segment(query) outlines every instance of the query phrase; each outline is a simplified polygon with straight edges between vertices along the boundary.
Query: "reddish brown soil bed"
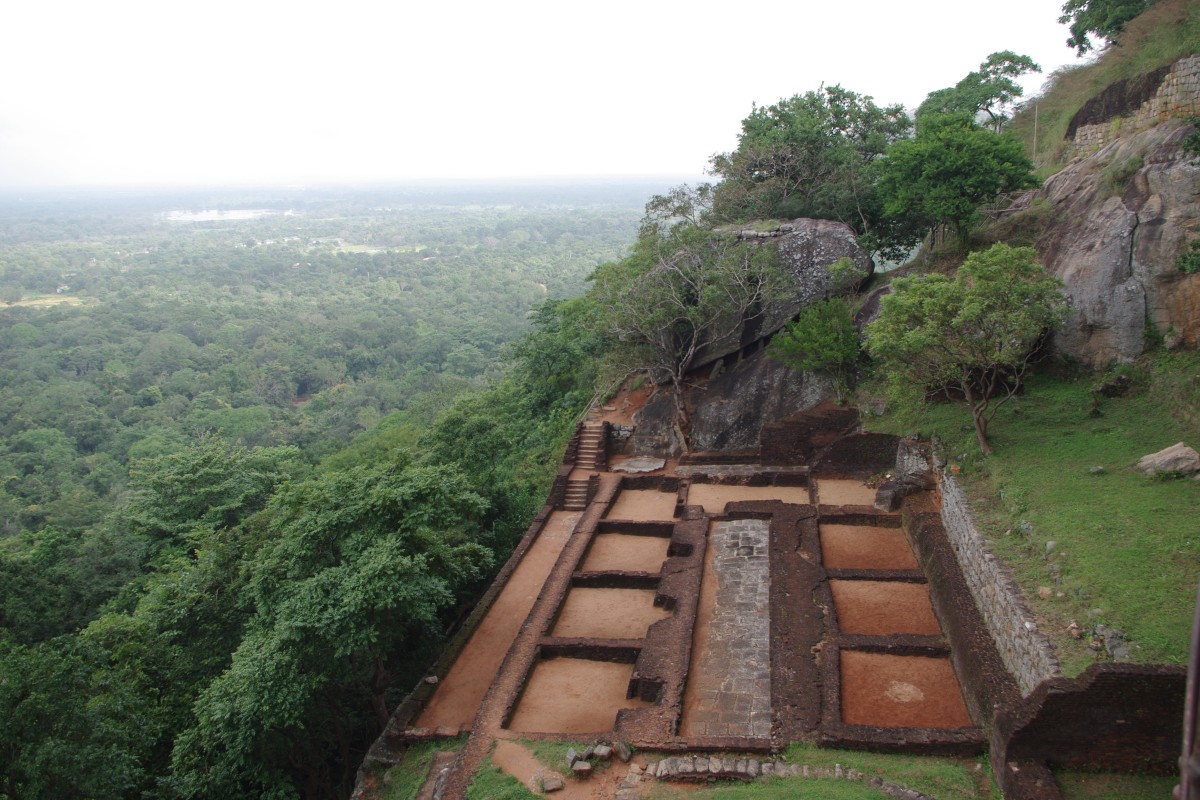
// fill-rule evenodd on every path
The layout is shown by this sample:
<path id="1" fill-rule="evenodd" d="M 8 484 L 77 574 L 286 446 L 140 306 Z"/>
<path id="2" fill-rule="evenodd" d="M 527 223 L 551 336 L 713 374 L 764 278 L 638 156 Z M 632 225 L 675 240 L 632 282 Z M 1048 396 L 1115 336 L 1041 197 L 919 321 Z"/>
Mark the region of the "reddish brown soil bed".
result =
<path id="1" fill-rule="evenodd" d="M 865 569 L 916 570 L 918 566 L 904 531 L 898 528 L 885 528 L 851 525 L 821 524 L 820 531 L 823 565 L 829 569 Z"/>
<path id="2" fill-rule="evenodd" d="M 614 730 L 617 710 L 627 707 L 644 707 L 650 704 L 637 699 L 627 699 L 626 694 L 634 665 L 568 658 L 555 658 L 538 662 L 533 670 L 523 694 L 508 726 L 509 730 L 524 733 L 601 733 Z"/>
<path id="3" fill-rule="evenodd" d="M 644 589 L 575 587 L 569 591 L 551 635 L 562 637 L 627 639 L 644 638 L 650 625 L 671 615 L 670 611 L 654 606 L 655 591 Z"/>
<path id="4" fill-rule="evenodd" d="M 663 492 L 651 489 L 624 489 L 619 494 L 616 501 L 605 517 L 612 519 L 644 521 L 669 521 L 673 519 L 676 499 L 676 492 Z"/>
<path id="5" fill-rule="evenodd" d="M 668 537 L 647 536 L 616 533 L 606 533 L 595 536 L 582 566 L 582 571 L 608 571 L 659 572 L 666 557 L 670 541 Z"/>
<path id="6" fill-rule="evenodd" d="M 927 584 L 886 581 L 850 580 L 830 580 L 830 586 L 833 595 L 839 629 L 844 633 L 855 634 L 880 635 L 901 633 L 935 635 L 941 632 L 930 602 Z"/>
<path id="7" fill-rule="evenodd" d="M 531 609 L 573 528 L 581 515 L 573 512 L 554 512 L 520 563 L 423 711 L 416 725 L 427 727 L 469 728 L 477 714 L 481 700 L 494 678 L 521 625 Z"/>
<path id="8" fill-rule="evenodd" d="M 899 656 L 842 649 L 840 655 L 842 718 L 845 723 L 883 727 L 956 728 L 970 726 L 972 722 L 966 709 L 957 680 L 948 658 Z"/>
<path id="9" fill-rule="evenodd" d="M 816 485 L 818 500 L 819 504 L 834 505 L 859 505 L 872 506 L 874 503 L 876 491 L 859 481 L 835 479 L 819 479 Z"/>
<path id="10" fill-rule="evenodd" d="M 807 504 L 811 502 L 809 490 L 806 486 L 750 486 L 702 483 L 692 483 L 689 489 L 687 503 L 691 505 L 702 505 L 707 514 L 719 514 L 724 512 L 727 503 L 741 501 L 761 501 L 778 500 L 786 503 L 799 504 Z"/>

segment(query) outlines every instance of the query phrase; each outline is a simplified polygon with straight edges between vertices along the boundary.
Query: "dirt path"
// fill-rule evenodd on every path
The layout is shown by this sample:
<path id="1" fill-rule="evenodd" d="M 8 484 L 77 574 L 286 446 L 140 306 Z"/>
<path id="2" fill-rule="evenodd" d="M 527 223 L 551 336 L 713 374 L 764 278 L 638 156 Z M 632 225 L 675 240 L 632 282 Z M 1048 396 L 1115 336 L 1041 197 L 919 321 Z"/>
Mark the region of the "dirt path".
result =
<path id="1" fill-rule="evenodd" d="M 470 727 L 478 711 L 480 703 L 496 674 L 521 625 L 527 617 L 560 553 L 581 515 L 575 512 L 553 512 L 538 537 L 525 555 L 476 631 L 415 723 L 421 727 L 449 727 L 463 729 Z"/>
<path id="2" fill-rule="evenodd" d="M 706 734 L 706 722 L 695 719 L 695 711 L 699 708 L 701 697 L 711 690 L 700 680 L 699 669 L 702 656 L 709 652 L 713 618 L 715 611 L 718 581 L 713 568 L 714 548 L 710 547 L 706 549 L 702 576 L 700 593 L 694 625 L 689 676 L 684 693 L 680 733 L 684 738 Z"/>

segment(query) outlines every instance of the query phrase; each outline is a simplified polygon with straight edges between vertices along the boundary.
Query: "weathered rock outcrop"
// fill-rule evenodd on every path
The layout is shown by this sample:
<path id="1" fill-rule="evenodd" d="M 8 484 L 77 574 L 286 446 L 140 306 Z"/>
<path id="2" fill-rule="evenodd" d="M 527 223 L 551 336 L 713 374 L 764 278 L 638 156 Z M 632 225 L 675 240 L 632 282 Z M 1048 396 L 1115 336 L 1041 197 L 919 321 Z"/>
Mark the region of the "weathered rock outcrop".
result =
<path id="1" fill-rule="evenodd" d="M 776 247 L 780 266 L 794 278 L 794 286 L 787 299 L 772 304 L 751 320 L 744 321 L 737 333 L 717 343 L 704 346 L 698 351 L 693 366 L 698 368 L 737 351 L 780 329 L 805 306 L 831 295 L 853 290 L 860 280 L 844 280 L 839 285 L 829 273 L 828 267 L 843 258 L 851 258 L 862 277 L 869 276 L 874 269 L 869 256 L 858 244 L 853 230 L 843 223 L 829 220 L 796 219 L 775 231 L 757 234 L 740 247 Z"/>
<path id="2" fill-rule="evenodd" d="M 1111 362 L 1135 358 L 1146 349 L 1146 323 L 1152 324 L 1162 336 L 1172 332 L 1180 343 L 1200 348 L 1200 275 L 1184 275 L 1175 266 L 1176 256 L 1200 228 L 1200 163 L 1181 146 L 1193 127 L 1177 119 L 1114 141 L 1051 177 L 1032 201 L 1043 199 L 1051 205 L 1050 221 L 1038 243 L 1045 268 L 1062 280 L 1074 311 L 1054 341 L 1059 352 L 1088 366 L 1103 366 Z"/>
<path id="3" fill-rule="evenodd" d="M 702 451 L 726 451 L 758 448 L 763 425 L 815 406 L 832 394 L 832 385 L 829 379 L 795 371 L 769 358 L 760 352 L 743 360 L 702 387 L 687 389 L 686 400 L 691 411 L 691 448 Z M 673 455 L 682 450 L 674 432 L 675 416 L 674 404 L 668 388 L 664 387 L 635 417 L 636 428 L 628 444 L 632 453 L 640 455 Z"/>

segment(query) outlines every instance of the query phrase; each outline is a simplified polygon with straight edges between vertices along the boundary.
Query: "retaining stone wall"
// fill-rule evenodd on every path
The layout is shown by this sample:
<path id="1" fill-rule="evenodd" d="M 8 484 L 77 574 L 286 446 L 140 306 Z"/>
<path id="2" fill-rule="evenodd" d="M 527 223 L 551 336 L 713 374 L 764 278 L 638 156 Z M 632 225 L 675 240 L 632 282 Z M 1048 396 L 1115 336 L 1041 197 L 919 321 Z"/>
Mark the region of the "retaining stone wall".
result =
<path id="1" fill-rule="evenodd" d="M 967 584 L 1005 666 L 1014 677 L 1023 696 L 1028 696 L 1041 681 L 1061 674 L 1060 664 L 1048 640 L 1040 633 L 1009 568 L 996 558 L 975 523 L 964 492 L 951 475 L 943 474 L 941 478 L 942 507 L 941 516 L 946 533 L 960 565 Z"/>
<path id="2" fill-rule="evenodd" d="M 1155 95 L 1144 103 L 1132 117 L 1118 118 L 1107 122 L 1079 126 L 1073 138 L 1075 151 L 1080 153 L 1094 151 L 1109 143 L 1122 134 L 1145 129 L 1172 118 L 1200 116 L 1200 55 L 1194 55 L 1179 60 L 1170 69 Z"/>

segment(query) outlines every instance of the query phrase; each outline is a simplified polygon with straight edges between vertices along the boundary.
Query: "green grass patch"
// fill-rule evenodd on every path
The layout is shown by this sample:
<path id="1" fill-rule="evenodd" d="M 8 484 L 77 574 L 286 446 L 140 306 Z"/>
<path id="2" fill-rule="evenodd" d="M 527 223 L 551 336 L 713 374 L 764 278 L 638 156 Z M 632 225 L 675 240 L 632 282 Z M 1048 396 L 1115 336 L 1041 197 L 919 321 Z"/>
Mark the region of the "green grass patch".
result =
<path id="1" fill-rule="evenodd" d="M 865 420 L 871 429 L 904 434 L 916 431 L 937 437 L 941 454 L 959 471 L 980 525 L 996 553 L 1011 565 L 1046 634 L 1055 642 L 1066 673 L 1073 675 L 1108 655 L 1088 648 L 1089 635 L 1077 640 L 1068 634 L 1072 619 L 1086 632 L 1101 623 L 1122 630 L 1134 661 L 1146 663 L 1186 663 L 1197 580 L 1200 574 L 1200 482 L 1149 478 L 1131 468 L 1138 458 L 1181 441 L 1200 445 L 1200 353 L 1179 353 L 1150 356 L 1133 369 L 1134 388 L 1124 397 L 1102 399 L 1095 413 L 1090 388 L 1098 381 L 1094 375 L 1070 380 L 1043 374 L 1030 380 L 1025 393 L 1000 411 L 989 430 L 995 455 L 985 460 L 980 453 L 965 405 L 950 403 L 899 407 L 884 417 Z"/>
<path id="2" fill-rule="evenodd" d="M 871 787 L 865 783 L 831 779 L 768 778 L 749 783 L 730 781 L 713 783 L 709 788 L 699 789 L 669 784 L 655 784 L 645 796 L 649 800 L 665 800 L 676 797 L 685 800 L 875 800 L 889 796 L 880 790 Z"/>
<path id="3" fill-rule="evenodd" d="M 572 741 L 523 739 L 519 742 L 529 749 L 542 764 L 552 770 L 565 774 L 569 772 L 566 759 L 567 751 L 572 748 L 581 756 L 595 742 L 578 742 Z M 592 759 L 594 769 L 598 771 L 609 767 L 612 763 Z"/>
<path id="4" fill-rule="evenodd" d="M 816 767 L 833 768 L 836 763 L 845 768 L 858 770 L 869 776 L 877 776 L 919 792 L 938 798 L 999 798 L 986 758 L 981 756 L 977 759 L 958 759 L 899 754 L 887 754 L 819 748 L 806 743 L 793 743 L 782 754 L 788 762 Z"/>
<path id="5" fill-rule="evenodd" d="M 457 751 L 466 744 L 466 736 L 451 740 L 438 740 L 413 744 L 405 753 L 402 759 L 383 774 L 380 780 L 380 800 L 413 800 L 428 774 L 430 763 L 437 752 Z"/>
<path id="6" fill-rule="evenodd" d="M 1064 800 L 1163 800 L 1172 797 L 1172 791 L 1179 781 L 1178 776 L 1168 777 L 1141 775 L 1126 775 L 1110 773 L 1093 773 L 1073 771 L 1055 771 L 1055 778 L 1061 789 Z"/>
<path id="7" fill-rule="evenodd" d="M 536 800 L 541 797 L 527 788 L 521 782 L 498 767 L 489 758 L 483 762 L 474 775 L 466 793 L 467 800 Z"/>

